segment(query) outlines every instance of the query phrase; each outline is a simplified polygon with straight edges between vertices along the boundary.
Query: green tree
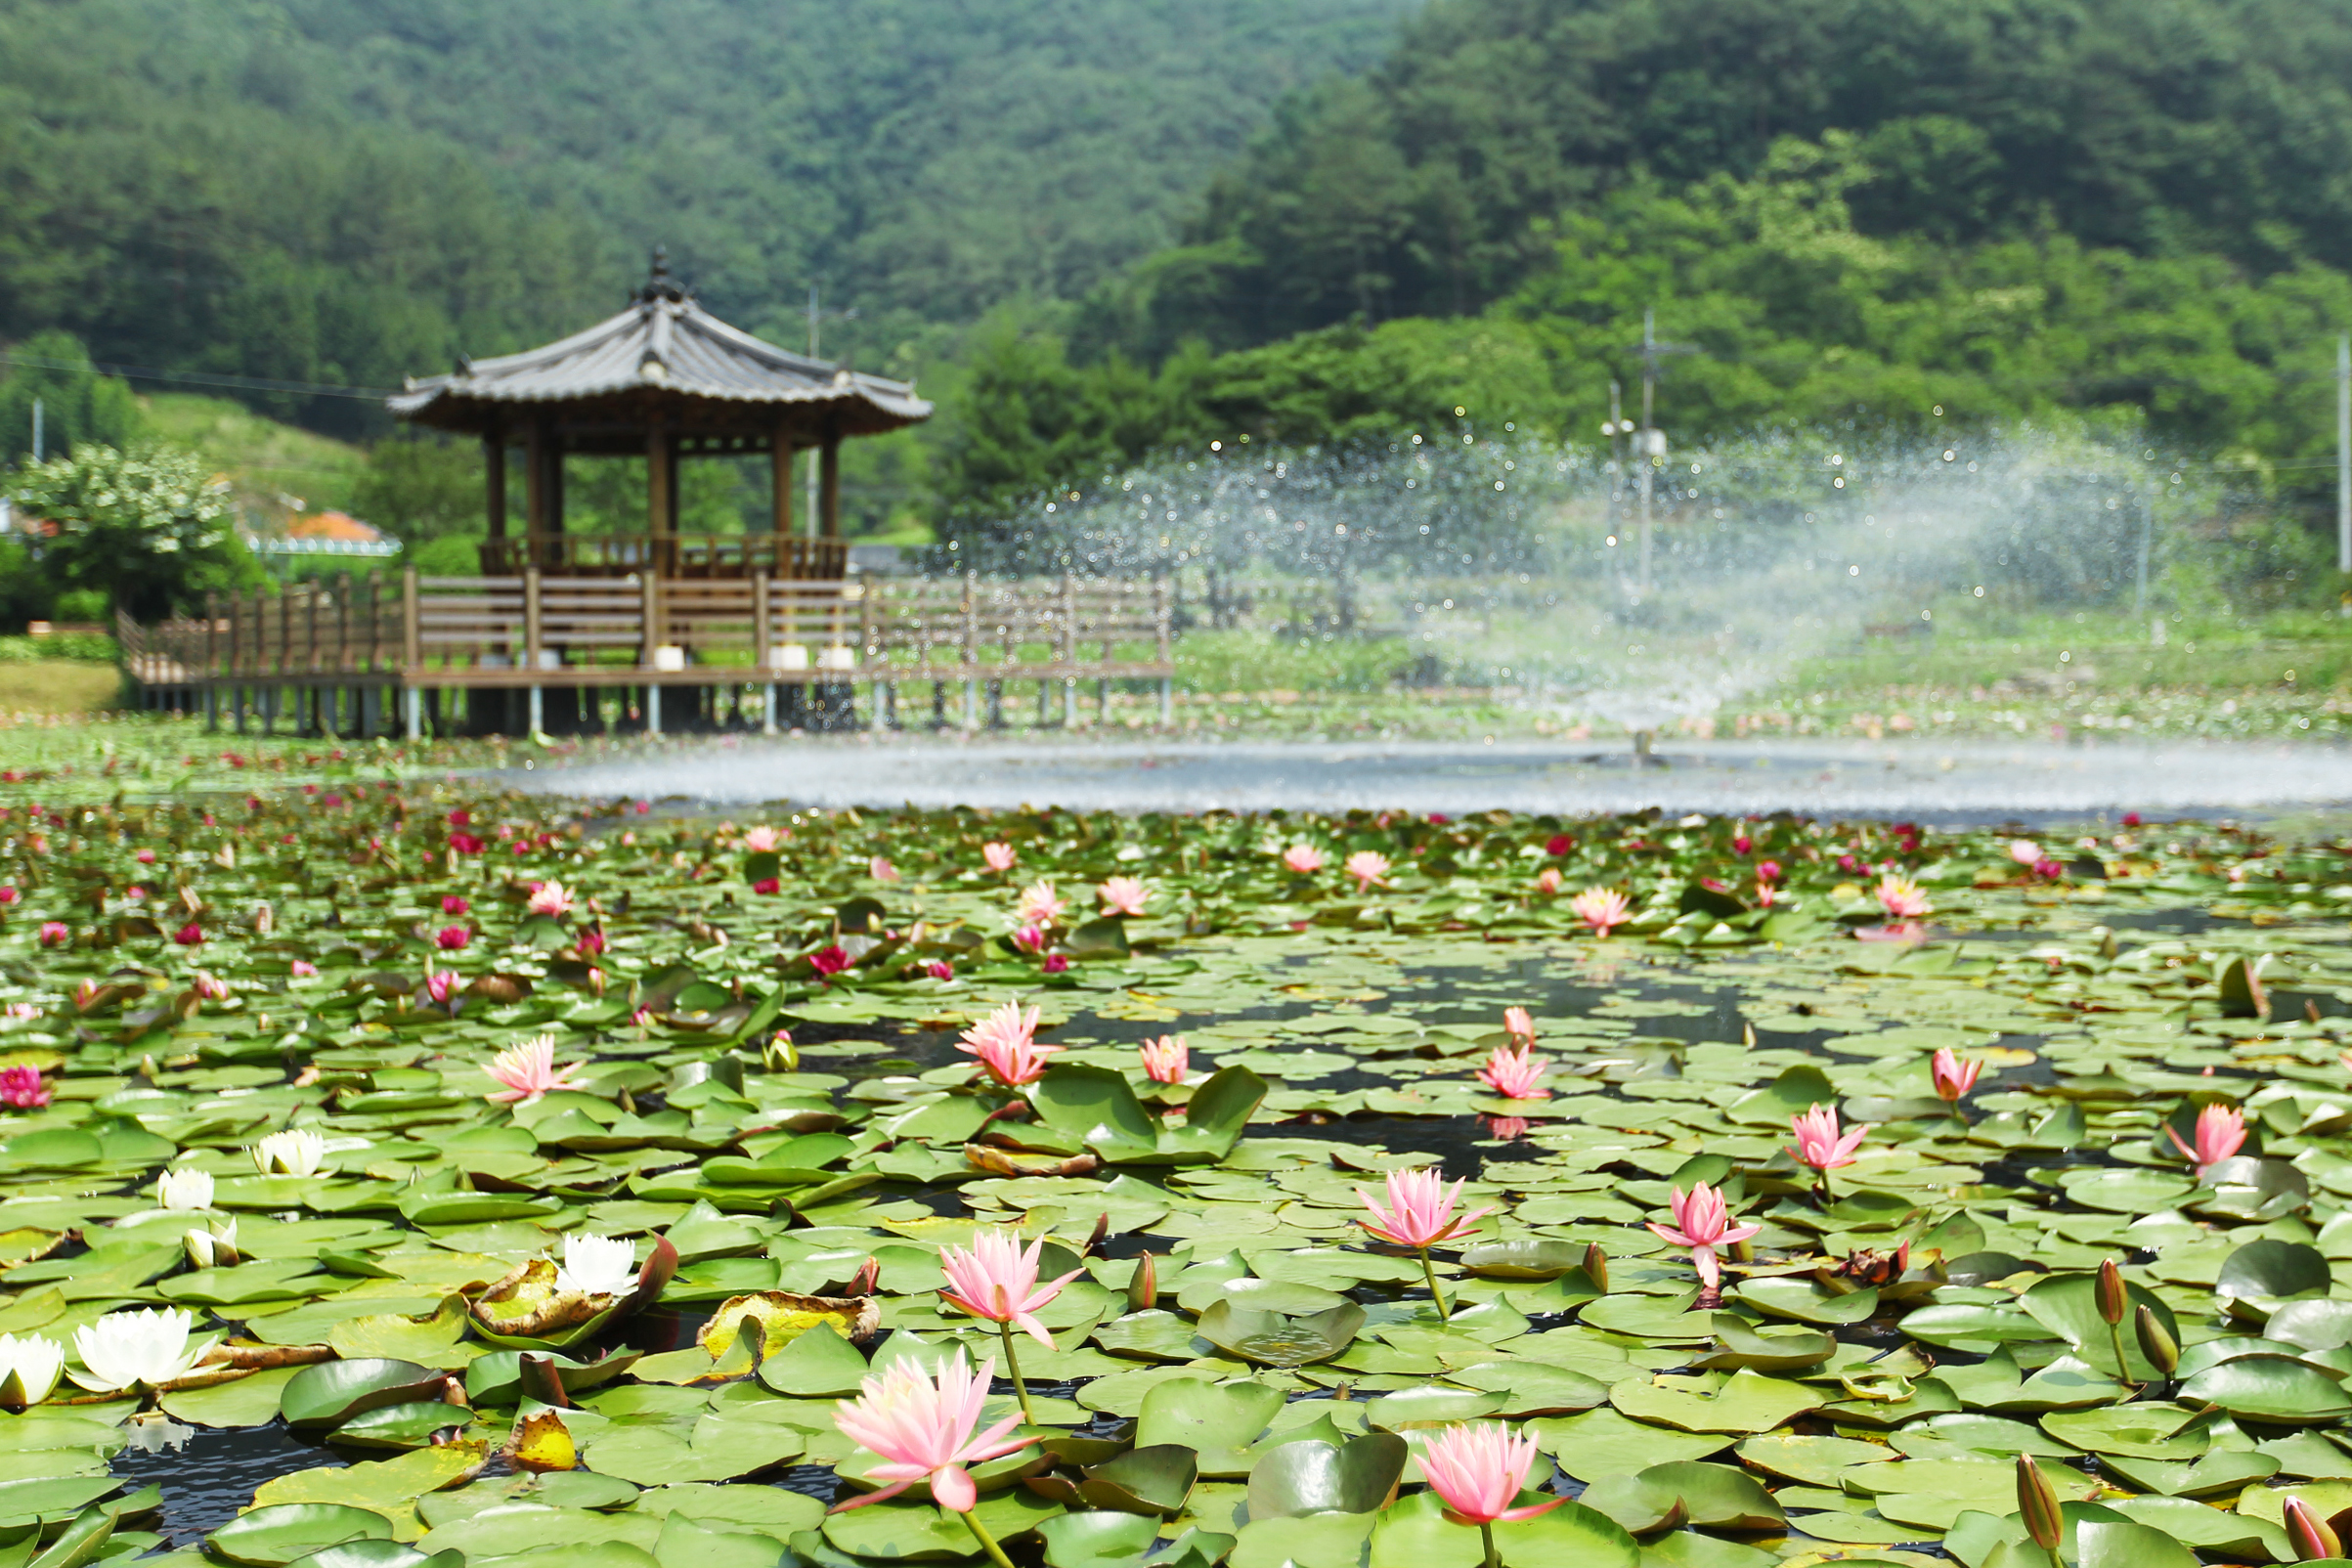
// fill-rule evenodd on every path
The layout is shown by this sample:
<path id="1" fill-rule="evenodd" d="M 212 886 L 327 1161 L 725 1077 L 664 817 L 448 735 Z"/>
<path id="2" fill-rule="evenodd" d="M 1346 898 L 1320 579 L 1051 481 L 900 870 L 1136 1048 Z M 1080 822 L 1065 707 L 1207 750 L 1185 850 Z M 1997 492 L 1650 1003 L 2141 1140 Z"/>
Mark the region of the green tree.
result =
<path id="1" fill-rule="evenodd" d="M 120 446 L 132 441 L 139 428 L 138 402 L 126 382 L 96 372 L 82 344 L 69 333 L 47 329 L 9 349 L 0 366 L 0 465 L 30 457 L 34 404 L 40 404 L 44 457 L 67 454 L 77 446 L 95 442 Z"/>
<path id="2" fill-rule="evenodd" d="M 160 446 L 123 451 L 103 445 L 21 468 L 10 488 L 23 513 L 55 527 L 41 550 L 43 573 L 62 588 L 104 591 L 111 605 L 144 620 L 197 608 L 207 591 L 236 588 L 257 574 L 235 531 L 225 484 L 212 478 L 196 454 Z"/>

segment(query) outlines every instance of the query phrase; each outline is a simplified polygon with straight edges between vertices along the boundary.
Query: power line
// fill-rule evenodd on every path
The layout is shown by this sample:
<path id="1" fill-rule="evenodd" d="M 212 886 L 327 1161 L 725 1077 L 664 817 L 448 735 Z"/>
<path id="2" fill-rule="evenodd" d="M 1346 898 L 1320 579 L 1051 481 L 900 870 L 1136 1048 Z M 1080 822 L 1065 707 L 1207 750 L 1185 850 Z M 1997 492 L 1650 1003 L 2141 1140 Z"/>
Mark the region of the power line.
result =
<path id="1" fill-rule="evenodd" d="M 67 370 L 89 370 L 122 377 L 213 386 L 231 389 L 284 392 L 351 398 L 376 402 L 392 395 L 393 389 L 345 386 L 198 372 L 174 371 L 87 361 L 64 361 L 18 354 L 0 353 L 0 364 Z"/>

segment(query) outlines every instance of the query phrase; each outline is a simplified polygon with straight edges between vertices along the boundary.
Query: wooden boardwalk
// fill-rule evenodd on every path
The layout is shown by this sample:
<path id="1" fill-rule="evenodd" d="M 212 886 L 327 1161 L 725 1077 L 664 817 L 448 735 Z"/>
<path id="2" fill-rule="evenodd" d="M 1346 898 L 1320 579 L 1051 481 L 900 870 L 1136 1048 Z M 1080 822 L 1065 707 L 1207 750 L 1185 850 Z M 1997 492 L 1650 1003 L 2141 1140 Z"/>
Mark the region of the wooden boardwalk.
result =
<path id="1" fill-rule="evenodd" d="M 825 727 L 897 723 L 900 687 L 929 683 L 933 722 L 949 723 L 949 691 L 960 692 L 960 723 L 999 722 L 1005 682 L 1037 680 L 1041 720 L 1060 695 L 1063 722 L 1077 722 L 1079 682 L 1091 679 L 1106 710 L 1111 680 L 1156 679 L 1164 719 L 1172 678 L 1170 610 L 1165 582 L 1053 580 L 839 580 L 547 576 L 534 569 L 506 577 L 425 578 L 411 570 L 398 577 L 344 578 L 211 601 L 206 615 L 145 626 L 117 617 L 125 666 L 148 707 L 204 714 L 209 724 L 292 721 L 299 733 L 353 735 L 591 731 L 614 724 L 660 733 L 668 699 L 675 728 L 733 724 L 774 732 L 781 717 Z M 867 719 L 858 719 L 856 687 L 868 687 Z"/>

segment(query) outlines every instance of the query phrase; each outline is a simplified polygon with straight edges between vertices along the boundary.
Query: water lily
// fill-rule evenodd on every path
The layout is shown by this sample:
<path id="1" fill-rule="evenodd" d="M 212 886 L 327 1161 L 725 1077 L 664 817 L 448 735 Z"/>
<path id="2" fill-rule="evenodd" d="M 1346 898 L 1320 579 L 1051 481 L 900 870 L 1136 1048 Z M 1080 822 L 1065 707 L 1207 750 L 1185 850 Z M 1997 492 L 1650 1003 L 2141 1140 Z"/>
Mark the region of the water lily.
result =
<path id="1" fill-rule="evenodd" d="M 109 1313 L 75 1330 L 74 1344 L 86 1371 L 67 1373 L 77 1385 L 94 1392 L 112 1393 L 143 1385 L 152 1388 L 185 1375 L 209 1347 L 209 1339 L 190 1348 L 189 1339 L 195 1321 L 188 1311 L 176 1308 Z"/>
<path id="2" fill-rule="evenodd" d="M 1495 1211 L 1491 1206 L 1458 1216 L 1456 1211 L 1462 1180 L 1448 1189 L 1437 1168 L 1391 1170 L 1385 1181 L 1385 1206 L 1361 1187 L 1355 1193 L 1372 1217 L 1355 1222 L 1378 1239 L 1416 1249 L 1421 1258 L 1425 1279 L 1442 1321 L 1450 1317 L 1450 1309 L 1436 1282 L 1430 1247 L 1474 1233 L 1478 1219 Z"/>
<path id="3" fill-rule="evenodd" d="M 1536 1030 L 1531 1012 L 1526 1007 L 1514 1005 L 1505 1007 L 1503 1014 L 1503 1024 L 1505 1031 L 1514 1041 L 1520 1041 L 1531 1048 L 1536 1038 Z"/>
<path id="4" fill-rule="evenodd" d="M 1817 1171 L 1823 1196 L 1828 1195 L 1828 1171 L 1853 1163 L 1856 1151 L 1871 1128 L 1866 1123 L 1842 1132 L 1837 1109 L 1816 1104 L 1790 1120 L 1797 1143 L 1786 1150 L 1796 1160 Z"/>
<path id="5" fill-rule="evenodd" d="M 1342 868 L 1345 875 L 1356 880 L 1358 893 L 1368 893 L 1372 886 L 1386 886 L 1386 878 L 1392 866 L 1387 857 L 1373 850 L 1359 850 L 1349 855 Z"/>
<path id="6" fill-rule="evenodd" d="M 1931 1072 L 1938 1097 L 1955 1105 L 1972 1090 L 1984 1066 L 1981 1061 L 1961 1059 L 1950 1047 L 1938 1049 L 1932 1058 Z"/>
<path id="7" fill-rule="evenodd" d="M 1571 911 L 1600 937 L 1606 937 L 1616 926 L 1625 924 L 1631 919 L 1632 907 L 1630 899 L 1618 890 L 1606 888 L 1590 888 L 1576 895 L 1570 902 Z"/>
<path id="8" fill-rule="evenodd" d="M 237 1221 L 233 1218 L 205 1230 L 189 1230 L 183 1237 L 184 1250 L 193 1269 L 236 1266 L 241 1256 L 237 1245 Z"/>
<path id="9" fill-rule="evenodd" d="M 2167 1124 L 2163 1130 L 2174 1146 L 2196 1168 L 2197 1179 L 2201 1183 L 2214 1165 L 2237 1154 L 2246 1139 L 2243 1113 L 2236 1107 L 2208 1103 L 2200 1112 L 2194 1126 L 2194 1145 L 2182 1141 L 2178 1133 Z"/>
<path id="10" fill-rule="evenodd" d="M 66 942 L 70 935 L 68 928 L 63 922 L 50 921 L 42 923 L 37 932 L 37 939 L 40 945 L 47 947 L 60 946 Z"/>
<path id="11" fill-rule="evenodd" d="M 1189 1062 L 1189 1048 L 1182 1036 L 1167 1035 L 1144 1042 L 1139 1050 L 1147 1077 L 1154 1082 L 1172 1085 L 1184 1083 Z"/>
<path id="12" fill-rule="evenodd" d="M 61 1342 L 43 1335 L 0 1333 L 0 1405 L 22 1409 L 44 1401 L 55 1390 L 64 1369 L 65 1353 Z"/>
<path id="13" fill-rule="evenodd" d="M 440 901 L 440 908 L 444 914 L 452 916 L 462 916 L 469 912 L 470 904 L 466 898 L 457 894 L 445 894 Z"/>
<path id="14" fill-rule="evenodd" d="M 526 904 L 531 914 L 561 918 L 574 908 L 576 893 L 558 881 L 550 880 L 540 884 L 532 892 Z"/>
<path id="15" fill-rule="evenodd" d="M 743 835 L 743 846 L 748 851 L 764 853 L 777 851 L 789 838 L 789 833 L 769 826 L 762 825 L 749 828 Z"/>
<path id="16" fill-rule="evenodd" d="M 1150 892 L 1139 878 L 1119 876 L 1107 879 L 1097 890 L 1105 914 L 1111 917 L 1142 917 Z"/>
<path id="17" fill-rule="evenodd" d="M 558 1292 L 573 1292 L 586 1295 L 618 1295 L 635 1290 L 638 1279 L 633 1243 L 627 1240 L 576 1233 L 564 1237 L 563 1259 L 557 1270 L 554 1286 Z"/>
<path id="18" fill-rule="evenodd" d="M 1701 1281 L 1703 1306 L 1720 1291 L 1720 1273 L 1716 1249 L 1746 1241 L 1761 1233 L 1761 1225 L 1732 1226 L 1728 1217 L 1727 1206 L 1720 1191 L 1702 1181 L 1686 1195 L 1677 1187 L 1671 1192 L 1672 1227 L 1648 1221 L 1647 1228 L 1672 1244 L 1690 1248 L 1693 1265 Z"/>
<path id="19" fill-rule="evenodd" d="M 851 960 L 847 950 L 837 943 L 832 943 L 808 955 L 811 967 L 818 976 L 828 978 L 843 973 L 851 967 Z"/>
<path id="20" fill-rule="evenodd" d="M 582 1060 L 558 1068 L 553 1062 L 555 1038 L 549 1032 L 502 1050 L 484 1070 L 502 1087 L 485 1096 L 490 1102 L 507 1104 L 531 1104 L 551 1092 L 577 1090 L 583 1086 L 572 1076 L 587 1064 Z"/>
<path id="21" fill-rule="evenodd" d="M 1021 890 L 1014 917 L 1022 925 L 1043 927 L 1051 926 L 1059 922 L 1067 906 L 1050 880 L 1041 880 Z"/>
<path id="22" fill-rule="evenodd" d="M 1321 870 L 1326 864 L 1326 856 L 1318 848 L 1304 844 L 1294 844 L 1282 851 L 1281 857 L 1285 866 L 1295 875 L 1311 875 Z"/>
<path id="23" fill-rule="evenodd" d="M 939 1506 L 960 1515 L 997 1568 L 1012 1568 L 1010 1561 L 974 1511 L 978 1491 L 965 1466 L 1020 1451 L 1029 1440 L 1010 1435 L 1022 1420 L 1011 1416 L 975 1434 L 989 1392 L 994 1363 L 983 1360 L 976 1373 L 959 1348 L 928 1377 L 911 1359 L 900 1359 L 880 1375 L 863 1378 L 859 1398 L 836 1404 L 836 1423 L 842 1433 L 886 1461 L 869 1469 L 870 1476 L 890 1483 L 877 1491 L 834 1504 L 834 1512 L 884 1501 L 924 1480 Z"/>
<path id="24" fill-rule="evenodd" d="M 1550 1092 L 1538 1086 L 1549 1061 L 1533 1055 L 1529 1049 L 1514 1050 L 1506 1046 L 1495 1048 L 1486 1064 L 1476 1071 L 1477 1078 L 1503 1098 L 1515 1100 L 1549 1099 Z"/>
<path id="25" fill-rule="evenodd" d="M 18 1066 L 0 1069 L 0 1103 L 18 1110 L 31 1110 L 47 1106 L 51 1100 L 51 1092 L 39 1069 L 31 1067 Z"/>
<path id="26" fill-rule="evenodd" d="M 994 1012 L 963 1031 L 957 1049 L 976 1058 L 1001 1087 L 1020 1087 L 1042 1077 L 1049 1059 L 1060 1051 L 1060 1046 L 1036 1043 L 1033 1039 L 1040 1014 L 1036 1006 L 1024 1011 L 1017 1002 L 1008 1001 Z"/>
<path id="27" fill-rule="evenodd" d="M 952 981 L 956 976 L 951 962 L 941 959 L 934 959 L 926 962 L 924 966 L 924 973 L 930 979 L 940 981 Z"/>
<path id="28" fill-rule="evenodd" d="M 981 853 L 984 864 L 992 872 L 1001 874 L 1010 870 L 1016 862 L 1017 856 L 1011 845 L 1000 842 L 988 842 L 981 847 Z"/>
<path id="29" fill-rule="evenodd" d="M 2043 858 L 2041 847 L 2034 841 L 2024 839 L 2011 840 L 2007 848 L 2010 858 L 2022 866 L 2032 867 Z"/>
<path id="30" fill-rule="evenodd" d="M 324 1136 L 309 1128 L 292 1128 L 266 1136 L 251 1148 L 249 1153 L 258 1171 L 264 1175 L 283 1174 L 306 1177 L 315 1174 L 324 1162 L 327 1151 Z"/>
<path id="31" fill-rule="evenodd" d="M 1546 867 L 1536 879 L 1536 887 L 1539 893 L 1545 896 L 1553 896 L 1559 893 L 1563 885 L 1563 879 L 1558 867 Z"/>
<path id="32" fill-rule="evenodd" d="M 1492 1525 L 1539 1516 L 1570 1501 L 1563 1497 L 1519 1506 L 1518 1503 L 1538 1453 L 1537 1439 L 1499 1423 L 1454 1424 L 1427 1441 L 1417 1457 L 1424 1476 L 1444 1503 L 1444 1516 L 1452 1523 L 1479 1528 L 1484 1551 L 1484 1568 L 1501 1568 L 1501 1557 L 1493 1539 Z"/>
<path id="33" fill-rule="evenodd" d="M 1905 920 L 1917 918 L 1933 912 L 1932 904 L 1916 882 L 1888 872 L 1874 890 L 1874 896 L 1891 919 Z"/>
<path id="34" fill-rule="evenodd" d="M 462 950 L 469 945 L 471 934 L 466 927 L 453 925 L 442 929 L 436 933 L 434 939 L 437 948 L 447 951 Z"/>
<path id="35" fill-rule="evenodd" d="M 892 883 L 899 880 L 900 874 L 889 859 L 878 854 L 871 857 L 868 862 L 868 874 L 873 880 L 884 883 Z"/>
<path id="36" fill-rule="evenodd" d="M 1054 1339 L 1034 1314 L 1057 1298 L 1068 1284 L 1085 1272 L 1082 1267 L 1047 1283 L 1039 1284 L 1043 1237 L 1033 1240 L 1024 1250 L 1013 1237 L 1000 1230 L 980 1229 L 969 1248 L 948 1244 L 941 1248 L 941 1267 L 949 1284 L 940 1298 L 963 1311 L 998 1326 L 1011 1380 L 1015 1382 L 1024 1416 L 1034 1423 L 1012 1334 L 1017 1328 L 1053 1351 Z"/>
<path id="37" fill-rule="evenodd" d="M 449 1007 L 463 988 L 462 977 L 455 971 L 427 971 L 423 982 L 423 988 L 429 1000 L 437 1006 Z"/>
<path id="38" fill-rule="evenodd" d="M 216 1178 L 210 1173 L 197 1168 L 165 1169 L 157 1178 L 155 1198 L 158 1208 L 173 1211 L 209 1209 L 213 1203 Z"/>

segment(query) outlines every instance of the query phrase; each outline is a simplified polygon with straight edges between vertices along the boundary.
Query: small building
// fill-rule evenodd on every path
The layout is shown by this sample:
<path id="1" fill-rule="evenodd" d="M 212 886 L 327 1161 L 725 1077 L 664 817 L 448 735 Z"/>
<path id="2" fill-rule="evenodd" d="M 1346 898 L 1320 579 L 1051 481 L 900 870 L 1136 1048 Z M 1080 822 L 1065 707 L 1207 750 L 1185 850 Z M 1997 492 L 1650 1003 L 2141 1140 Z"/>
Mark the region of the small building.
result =
<path id="1" fill-rule="evenodd" d="M 664 252 L 656 249 L 649 278 L 622 312 L 571 337 L 522 353 L 460 363 L 451 374 L 410 380 L 388 407 L 403 421 L 479 437 L 485 448 L 488 533 L 480 565 L 488 576 L 514 576 L 529 568 L 561 575 L 752 578 L 839 581 L 846 577 L 847 549 L 839 528 L 839 449 L 844 438 L 891 432 L 930 417 L 932 408 L 908 383 L 861 373 L 764 342 L 708 314 L 670 273 Z M 694 457 L 756 455 L 770 457 L 770 530 L 762 534 L 686 536 L 677 531 L 680 463 Z M 563 458 L 569 454 L 646 457 L 648 531 L 637 536 L 571 535 L 565 529 Z M 795 523 L 791 472 L 798 451 L 819 454 L 817 516 Z M 524 531 L 508 534 L 508 454 L 519 449 L 522 458 Z"/>

